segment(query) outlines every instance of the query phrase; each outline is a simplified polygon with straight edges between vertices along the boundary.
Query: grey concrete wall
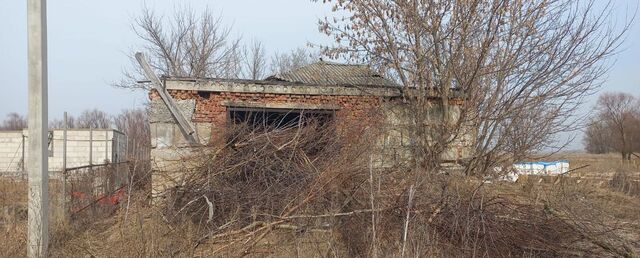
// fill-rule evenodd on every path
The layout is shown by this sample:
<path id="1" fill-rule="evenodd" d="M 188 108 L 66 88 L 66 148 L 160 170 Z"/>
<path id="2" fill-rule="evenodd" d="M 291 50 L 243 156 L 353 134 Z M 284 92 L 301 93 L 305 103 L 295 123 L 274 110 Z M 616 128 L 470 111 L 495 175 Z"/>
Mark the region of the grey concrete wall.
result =
<path id="1" fill-rule="evenodd" d="M 180 185 L 183 179 L 182 172 L 190 168 L 188 163 L 184 162 L 185 158 L 192 155 L 192 149 L 177 125 L 163 102 L 156 100 L 151 103 L 149 111 L 150 132 L 151 140 L 151 162 L 153 171 L 152 176 L 152 196 L 157 197 L 161 196 L 164 190 L 173 186 Z M 192 119 L 195 109 L 195 100 L 177 100 L 176 103 L 179 109 L 195 129 L 201 144 L 206 145 L 211 137 L 212 133 L 212 123 L 194 123 Z"/>
<path id="2" fill-rule="evenodd" d="M 115 130 L 95 129 L 91 134 L 91 139 L 89 129 L 70 129 L 67 133 L 67 168 L 89 165 L 90 164 L 104 164 L 108 162 L 112 163 L 125 161 L 126 153 L 126 138 L 124 134 Z M 0 131 L 0 173 L 13 173 L 22 171 L 22 139 L 24 134 L 26 143 L 28 135 L 27 129 L 23 131 Z M 49 145 L 49 171 L 61 171 L 63 160 L 63 130 L 50 130 L 51 139 Z M 25 161 L 29 154 L 28 146 L 24 151 L 25 153 Z M 90 156 L 89 146 L 91 146 L 92 151 Z"/>
<path id="3" fill-rule="evenodd" d="M 382 124 L 381 135 L 377 141 L 377 149 L 374 160 L 376 167 L 387 168 L 400 165 L 410 165 L 415 162 L 413 152 L 420 148 L 420 136 L 416 135 L 414 131 L 415 126 L 411 124 L 413 112 L 409 106 L 392 102 L 383 105 L 384 120 Z M 469 158 L 470 154 L 470 149 L 474 140 L 471 127 L 462 127 L 460 132 L 447 149 L 442 152 L 440 157 L 443 161 L 450 162 L 459 162 Z M 428 128 L 429 124 L 436 124 L 441 123 L 443 113 L 442 109 L 439 105 L 435 104 L 426 110 L 428 116 L 425 122 L 425 135 L 421 136 L 427 138 L 423 141 L 429 142 Z M 460 106 L 451 106 L 449 117 L 454 121 L 460 118 Z"/>

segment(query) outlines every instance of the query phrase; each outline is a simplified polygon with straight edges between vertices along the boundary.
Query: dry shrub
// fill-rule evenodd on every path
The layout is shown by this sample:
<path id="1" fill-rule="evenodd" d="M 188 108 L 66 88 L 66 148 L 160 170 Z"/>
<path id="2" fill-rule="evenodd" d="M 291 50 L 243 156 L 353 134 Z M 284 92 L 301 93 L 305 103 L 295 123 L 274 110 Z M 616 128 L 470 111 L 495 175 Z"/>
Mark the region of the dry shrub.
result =
<path id="1" fill-rule="evenodd" d="M 300 193 L 310 188 L 312 183 L 316 182 L 323 172 L 319 168 L 326 167 L 340 156 L 340 142 L 330 130 L 320 128 L 313 121 L 309 125 L 298 127 L 291 126 L 265 132 L 259 129 L 253 129 L 245 124 L 232 129 L 222 148 L 204 148 L 190 160 L 199 164 L 194 170 L 186 174 L 184 185 L 174 189 L 171 207 L 175 212 L 174 216 L 183 213 L 189 214 L 196 221 L 202 222 L 206 221 L 219 225 L 237 219 L 243 224 L 249 223 L 248 218 L 254 220 L 264 220 L 266 215 L 272 216 L 281 214 L 295 202 Z M 209 218 L 209 202 L 213 203 L 211 208 L 216 212 Z"/>
<path id="2" fill-rule="evenodd" d="M 550 182 L 524 178 L 520 183 L 488 183 L 480 179 L 439 173 L 437 169 L 373 169 L 374 133 L 368 132 L 358 137 L 346 139 L 330 127 L 321 127 L 310 121 L 305 127 L 287 127 L 274 130 L 255 130 L 242 126 L 228 131 L 229 138 L 216 145 L 203 148 L 188 161 L 197 165 L 185 173 L 185 184 L 176 187 L 164 205 L 150 206 L 147 193 L 131 193 L 114 216 L 68 227 L 57 227 L 52 230 L 51 257 L 191 257 L 195 256 L 308 257 L 461 257 L 471 256 L 498 257 L 521 256 L 564 257 L 615 255 L 633 257 L 632 246 L 621 232 L 631 227 L 619 221 L 638 221 L 640 212 L 640 199 L 596 188 L 573 178 L 559 178 Z M 12 257 L 24 253 L 24 227 L 14 227 L 9 236 L 3 236 L 1 249 Z"/>
<path id="3" fill-rule="evenodd" d="M 26 255 L 27 232 L 26 221 L 0 227 L 0 257 L 21 257 Z"/>
<path id="4" fill-rule="evenodd" d="M 381 205 L 376 214 L 375 223 L 377 239 L 373 239 L 371 215 L 347 216 L 339 228 L 343 229 L 343 239 L 350 250 L 350 256 L 397 256 L 402 253 L 402 245 L 406 246 L 405 254 L 409 256 L 434 256 L 443 257 L 478 256 L 494 257 L 515 256 L 542 256 L 546 257 L 594 255 L 600 254 L 604 251 L 615 254 L 632 252 L 623 248 L 626 243 L 612 232 L 616 225 L 606 225 L 603 221 L 610 218 L 581 203 L 573 203 L 568 199 L 563 200 L 559 197 L 564 194 L 558 189 L 545 189 L 546 197 L 539 193 L 534 196 L 527 196 L 518 190 L 485 184 L 478 180 L 444 176 L 432 176 L 425 184 L 414 184 L 415 193 L 410 210 L 408 190 L 385 198 L 389 191 L 377 196 L 376 204 Z M 407 229 L 408 239 L 403 244 L 404 224 L 409 210 L 409 225 Z M 540 198 L 536 204 L 531 197 Z M 577 192 L 576 196 L 586 196 Z"/>
<path id="5" fill-rule="evenodd" d="M 189 224 L 197 235 L 194 247 L 206 254 L 262 255 L 266 247 L 272 256 L 300 253 L 299 239 L 314 239 L 314 245 L 305 245 L 306 254 L 312 256 L 384 257 L 389 256 L 437 256 L 441 257 L 478 256 L 498 257 L 511 256 L 574 256 L 611 254 L 623 256 L 634 255 L 625 239 L 617 235 L 620 224 L 608 223 L 616 220 L 589 202 L 592 192 L 564 179 L 554 182 L 533 183 L 525 190 L 501 184 L 487 184 L 480 179 L 437 173 L 438 169 L 374 169 L 372 157 L 375 134 L 370 132 L 359 137 L 344 139 L 331 130 L 312 123 L 308 126 L 262 131 L 242 127 L 234 129 L 221 147 L 205 148 L 191 159 L 199 165 L 187 173 L 185 183 L 174 190 L 164 213 L 170 222 L 176 225 Z"/>
<path id="6" fill-rule="evenodd" d="M 27 194 L 28 188 L 27 181 L 19 178 L 5 177 L 0 177 L 0 230 L 11 227 L 18 222 L 26 220 L 27 216 Z"/>
<path id="7" fill-rule="evenodd" d="M 138 192 L 132 195 L 132 199 L 129 204 L 123 203 L 122 209 L 118 210 L 114 215 L 108 218 L 96 218 L 92 224 L 77 224 L 67 227 L 57 227 L 53 235 L 57 237 L 50 242 L 50 257 L 57 257 L 186 257 L 193 256 L 192 248 L 196 232 L 190 231 L 187 224 L 169 224 L 159 216 L 160 212 L 156 208 L 149 206 L 146 193 Z"/>
<path id="8" fill-rule="evenodd" d="M 617 191 L 633 196 L 640 196 L 640 178 L 635 178 L 631 176 L 632 172 L 626 169 L 618 168 L 612 178 L 609 182 L 609 186 L 616 191 Z"/>

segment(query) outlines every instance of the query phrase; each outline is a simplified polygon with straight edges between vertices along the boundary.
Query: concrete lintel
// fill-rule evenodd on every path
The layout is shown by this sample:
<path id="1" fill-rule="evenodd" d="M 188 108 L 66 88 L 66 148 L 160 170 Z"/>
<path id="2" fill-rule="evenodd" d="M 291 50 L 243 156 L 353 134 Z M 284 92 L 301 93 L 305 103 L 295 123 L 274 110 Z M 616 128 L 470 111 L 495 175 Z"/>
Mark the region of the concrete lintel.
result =
<path id="1" fill-rule="evenodd" d="M 394 97 L 402 95 L 399 88 L 381 87 L 366 87 L 344 86 L 312 85 L 307 85 L 284 83 L 260 84 L 250 81 L 246 82 L 232 81 L 202 81 L 196 80 L 192 81 L 182 80 L 166 80 L 166 88 L 170 90 L 193 90 L 198 91 L 221 92 L 256 93 L 281 94 L 308 95 L 327 95 L 350 96 L 375 96 Z"/>
<path id="2" fill-rule="evenodd" d="M 278 109 L 289 109 L 312 110 L 335 110 L 340 109 L 340 105 L 330 104 L 319 104 L 297 103 L 289 103 L 257 102 L 235 101 L 222 101 L 220 105 L 231 107 L 259 108 Z"/>

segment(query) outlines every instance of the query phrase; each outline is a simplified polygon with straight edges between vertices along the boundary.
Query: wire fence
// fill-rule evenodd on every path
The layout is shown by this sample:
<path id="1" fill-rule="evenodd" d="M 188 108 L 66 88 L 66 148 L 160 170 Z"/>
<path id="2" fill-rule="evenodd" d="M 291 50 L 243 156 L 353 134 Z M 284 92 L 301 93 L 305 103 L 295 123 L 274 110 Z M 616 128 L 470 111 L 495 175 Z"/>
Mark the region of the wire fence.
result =
<path id="1" fill-rule="evenodd" d="M 66 170 L 66 185 L 69 189 L 67 192 L 70 198 L 69 205 L 69 213 L 72 218 L 76 218 L 82 215 L 96 216 L 107 213 L 111 213 L 117 206 L 125 194 L 128 183 L 129 167 L 127 162 L 122 162 L 103 165 L 84 166 Z"/>
<path id="2" fill-rule="evenodd" d="M 126 193 L 130 171 L 128 162 L 121 162 L 96 165 L 90 165 L 70 168 L 64 172 L 53 172 L 49 180 L 49 214 L 52 221 L 61 219 L 70 220 L 87 220 L 111 214 L 117 207 Z M 27 221 L 28 181 L 21 176 L 6 176 L 0 177 L 0 229 Z"/>
<path id="3" fill-rule="evenodd" d="M 80 166 L 123 162 L 127 154 L 127 139 L 125 135 L 117 130 L 107 129 L 96 129 L 90 128 L 88 129 L 59 130 L 59 129 L 49 131 L 48 138 L 48 166 L 50 171 L 61 171 L 67 168 Z M 26 177 L 26 167 L 25 162 L 28 156 L 29 151 L 27 146 L 28 136 L 22 131 L 0 131 L 0 176 L 8 176 L 13 177 L 17 176 Z M 59 175 L 61 173 L 53 173 L 52 177 Z"/>

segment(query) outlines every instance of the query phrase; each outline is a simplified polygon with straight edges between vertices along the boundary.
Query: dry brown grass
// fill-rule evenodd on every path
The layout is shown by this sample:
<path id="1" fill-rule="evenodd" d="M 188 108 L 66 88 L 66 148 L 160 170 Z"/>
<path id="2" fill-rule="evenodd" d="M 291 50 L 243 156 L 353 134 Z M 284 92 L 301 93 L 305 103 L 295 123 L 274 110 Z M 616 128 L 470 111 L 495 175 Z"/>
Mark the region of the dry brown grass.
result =
<path id="1" fill-rule="evenodd" d="M 607 154 L 598 154 L 578 153 L 575 152 L 571 153 L 560 153 L 552 155 L 550 158 L 555 159 L 567 159 L 570 163 L 571 169 L 587 166 L 572 173 L 572 175 L 590 178 L 600 178 L 611 179 L 616 172 L 620 169 L 629 170 L 634 177 L 640 177 L 640 159 L 636 158 L 632 159 L 631 162 L 623 162 L 621 158 L 620 154 L 611 153 Z"/>
<path id="2" fill-rule="evenodd" d="M 461 257 L 472 256 L 495 257 L 522 256 L 531 257 L 630 256 L 640 252 L 640 224 L 640 198 L 616 191 L 608 186 L 569 176 L 554 178 L 524 177 L 517 183 L 486 183 L 478 179 L 458 176 L 436 175 L 420 170 L 370 170 L 368 153 L 357 147 L 328 146 L 326 150 L 312 150 L 320 157 L 301 151 L 309 148 L 305 144 L 273 148 L 293 138 L 273 136 L 268 138 L 252 138 L 251 144 L 237 146 L 234 150 L 203 152 L 193 158 L 202 165 L 195 169 L 183 189 L 177 189 L 168 205 L 151 205 L 145 192 L 130 193 L 131 201 L 122 203 L 112 216 L 73 221 L 66 225 L 54 225 L 51 229 L 50 257 L 57 257 L 387 257 L 415 256 L 424 257 Z M 0 234 L 1 257 L 22 256 L 25 252 L 25 221 L 2 228 L 4 234 Z M 246 152 L 255 149 L 253 143 L 274 145 L 264 147 L 265 152 Z M 288 156 L 286 162 L 277 161 Z M 252 156 L 251 162 L 244 155 Z M 211 214 L 209 207 L 215 208 Z"/>
<path id="3" fill-rule="evenodd" d="M 478 183 L 460 178 L 447 182 L 451 190 L 447 207 L 427 209 L 425 199 L 433 196 L 416 196 L 410 223 L 406 256 L 449 257 L 473 256 L 474 245 L 488 244 L 492 251 L 476 246 L 476 256 L 498 257 L 505 256 L 601 256 L 610 253 L 575 232 L 587 232 L 596 239 L 619 249 L 624 245 L 640 250 L 634 239 L 639 239 L 640 199 L 606 189 L 566 182 L 547 183 L 536 180 L 521 181 L 517 184 L 501 183 L 488 186 L 477 193 Z M 232 234 L 202 242 L 201 237 L 208 229 L 202 225 L 191 221 L 168 222 L 161 207 L 150 206 L 143 193 L 133 195 L 134 199 L 128 209 L 123 206 L 111 217 L 96 220 L 88 224 L 52 227 L 50 257 L 236 257 L 240 256 L 259 257 L 333 257 L 374 256 L 370 249 L 370 213 L 360 213 L 340 218 L 331 227 L 313 227 L 308 219 L 295 219 L 274 227 L 250 248 L 246 246 L 264 231 L 256 231 L 260 226 L 242 232 L 243 238 Z M 396 207 L 379 212 L 377 251 L 379 257 L 400 256 L 405 201 Z M 25 224 L 21 223 L 5 229 L 0 238 L 1 257 L 16 257 L 25 253 Z M 478 235 L 478 226 L 491 230 L 495 241 L 489 241 Z M 554 213 L 569 219 L 556 219 Z M 559 212 L 550 213 L 549 208 Z M 405 193 L 399 199 L 408 197 Z M 222 231 L 232 233 L 237 230 Z"/>
<path id="4" fill-rule="evenodd" d="M 27 197 L 26 190 L 27 192 L 27 181 L 13 178 L 9 177 L 0 177 L 0 204 L 3 205 L 22 204 L 26 203 Z"/>
<path id="5" fill-rule="evenodd" d="M 577 227 L 618 248 L 624 244 L 640 250 L 634 239 L 639 239 L 640 199 L 603 188 L 594 188 L 590 185 L 557 184 L 522 181 L 517 184 L 496 184 L 486 188 L 482 194 L 476 193 L 478 198 L 467 199 L 473 194 L 478 184 L 460 179 L 450 182 L 458 201 L 450 202 L 450 207 L 428 210 L 420 205 L 416 206 L 410 222 L 407 254 L 436 257 L 449 257 L 472 256 L 473 244 L 492 243 L 495 254 L 477 247 L 478 256 L 575 256 L 586 255 L 599 256 L 607 253 L 574 232 L 570 225 Z M 246 243 L 261 234 L 254 229 L 247 229 L 241 237 L 230 235 L 201 242 L 201 235 L 207 232 L 203 225 L 191 221 L 169 222 L 163 217 L 162 207 L 151 207 L 145 198 L 135 198 L 127 210 L 123 207 L 111 217 L 96 220 L 89 224 L 52 227 L 51 257 L 202 257 L 218 256 L 233 257 L 247 255 L 251 257 L 330 257 L 373 256 L 369 249 L 371 228 L 369 213 L 356 214 L 339 219 L 336 224 L 326 228 L 310 227 L 308 219 L 290 220 L 278 227 L 274 227 L 249 249 Z M 379 212 L 377 256 L 399 256 L 403 219 L 403 208 L 397 208 Z M 4 229 L 0 237 L 0 248 L 3 257 L 16 257 L 25 253 L 25 223 L 19 223 Z M 492 237 L 496 237 L 496 242 L 481 241 L 473 234 L 477 228 L 474 224 L 493 229 Z M 572 219 L 565 223 L 544 210 L 553 207 Z M 513 243 L 528 247 L 515 253 Z M 562 243 L 564 248 L 559 249 L 555 243 Z M 424 197 L 416 197 L 415 203 L 425 203 L 417 200 Z M 481 202 L 486 208 L 478 209 Z M 469 200 L 477 204 L 471 204 L 463 200 Z M 365 248 L 359 251 L 351 248 Z"/>

